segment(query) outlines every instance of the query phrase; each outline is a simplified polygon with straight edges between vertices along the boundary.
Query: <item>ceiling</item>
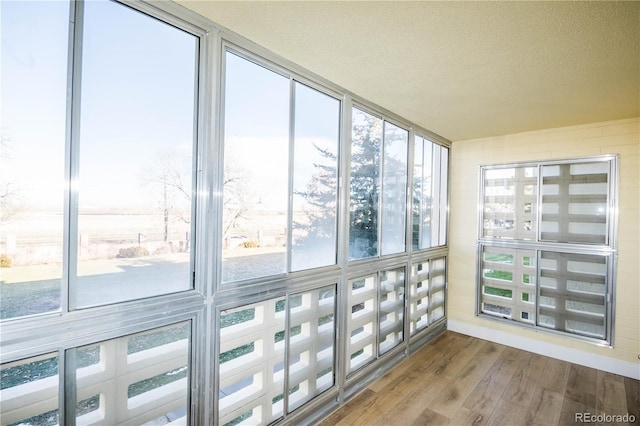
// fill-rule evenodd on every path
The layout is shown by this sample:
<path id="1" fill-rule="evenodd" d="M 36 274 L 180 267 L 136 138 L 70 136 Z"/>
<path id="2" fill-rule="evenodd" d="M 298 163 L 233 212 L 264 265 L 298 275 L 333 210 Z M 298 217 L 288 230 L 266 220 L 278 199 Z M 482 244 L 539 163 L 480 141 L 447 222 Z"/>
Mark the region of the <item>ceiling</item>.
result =
<path id="1" fill-rule="evenodd" d="M 333 1 L 227 1 L 177 1 L 184 6 L 366 99 L 450 140 L 454 141 L 640 116 L 640 2 L 531 2 Z"/>

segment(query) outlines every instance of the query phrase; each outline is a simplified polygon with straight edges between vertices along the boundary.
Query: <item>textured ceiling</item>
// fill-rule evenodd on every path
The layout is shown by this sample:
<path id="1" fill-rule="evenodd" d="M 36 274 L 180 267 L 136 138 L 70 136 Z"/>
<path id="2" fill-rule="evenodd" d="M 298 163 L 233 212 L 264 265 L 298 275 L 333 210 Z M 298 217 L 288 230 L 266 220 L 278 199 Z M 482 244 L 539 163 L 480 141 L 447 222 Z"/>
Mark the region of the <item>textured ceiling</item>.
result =
<path id="1" fill-rule="evenodd" d="M 430 2 L 377 1 L 335 2 L 261 1 L 257 2 L 177 1 L 188 8 L 366 99 L 453 141 L 564 126 L 640 116 L 640 2 Z"/>

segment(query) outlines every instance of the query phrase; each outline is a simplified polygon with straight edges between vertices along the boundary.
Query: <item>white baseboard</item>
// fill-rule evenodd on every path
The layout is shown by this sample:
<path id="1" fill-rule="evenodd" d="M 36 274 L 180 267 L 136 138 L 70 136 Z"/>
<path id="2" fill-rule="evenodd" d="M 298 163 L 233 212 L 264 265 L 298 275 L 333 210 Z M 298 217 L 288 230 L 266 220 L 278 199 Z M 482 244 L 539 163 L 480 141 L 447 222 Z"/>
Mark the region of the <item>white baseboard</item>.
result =
<path id="1" fill-rule="evenodd" d="M 640 381 L 640 364 L 634 363 L 574 349 L 538 340 L 533 340 L 516 334 L 508 333 L 490 328 L 448 319 L 447 324 L 448 330 L 523 350 L 604 371 L 635 379 Z"/>

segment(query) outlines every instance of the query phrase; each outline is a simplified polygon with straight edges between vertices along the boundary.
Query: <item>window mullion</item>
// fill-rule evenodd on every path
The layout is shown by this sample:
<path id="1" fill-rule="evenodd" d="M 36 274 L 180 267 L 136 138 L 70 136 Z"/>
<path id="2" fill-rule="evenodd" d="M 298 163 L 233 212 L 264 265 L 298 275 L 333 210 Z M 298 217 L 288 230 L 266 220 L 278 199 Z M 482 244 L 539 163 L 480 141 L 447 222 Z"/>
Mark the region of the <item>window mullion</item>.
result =
<path id="1" fill-rule="evenodd" d="M 288 169 L 287 217 L 287 228 L 285 237 L 287 242 L 286 255 L 286 263 L 285 272 L 291 272 L 292 266 L 292 254 L 293 232 L 293 200 L 294 178 L 294 172 L 293 174 L 295 155 L 295 99 L 296 93 L 294 80 L 290 77 L 289 98 L 289 114 Z"/>
<path id="2" fill-rule="evenodd" d="M 75 283 L 77 276 L 78 204 L 79 153 L 80 131 L 82 63 L 82 45 L 84 25 L 84 0 L 71 2 L 71 11 L 69 45 L 68 76 L 68 89 L 66 123 L 65 174 L 65 201 L 64 242 L 63 279 L 61 299 L 61 307 L 63 314 L 76 307 L 70 302 L 77 299 L 70 294 L 76 289 Z"/>
<path id="3" fill-rule="evenodd" d="M 59 357 L 59 367 L 61 370 L 60 393 L 59 391 L 60 401 L 59 406 L 61 407 L 60 414 L 60 424 L 72 426 L 76 424 L 77 396 L 76 370 L 77 366 L 77 351 L 75 347 L 67 350 L 61 350 Z"/>

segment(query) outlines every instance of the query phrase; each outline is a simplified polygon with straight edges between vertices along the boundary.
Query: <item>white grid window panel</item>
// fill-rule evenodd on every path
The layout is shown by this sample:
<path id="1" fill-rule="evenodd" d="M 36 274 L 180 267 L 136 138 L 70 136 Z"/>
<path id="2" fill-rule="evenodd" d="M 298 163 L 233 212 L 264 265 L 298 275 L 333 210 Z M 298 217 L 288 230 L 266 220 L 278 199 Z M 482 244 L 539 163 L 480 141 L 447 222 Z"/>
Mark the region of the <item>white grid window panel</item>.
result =
<path id="1" fill-rule="evenodd" d="M 316 396 L 334 386 L 335 382 L 334 365 L 336 287 L 332 285 L 327 287 L 291 296 L 289 306 L 289 328 L 290 332 L 289 349 L 289 379 L 288 412 L 292 411 L 312 399 Z"/>
<path id="2" fill-rule="evenodd" d="M 514 167 L 510 168 L 486 170 L 484 174 L 484 193 L 482 226 L 483 226 L 483 237 L 513 239 L 535 239 L 535 227 L 537 208 L 537 167 Z"/>
<path id="3" fill-rule="evenodd" d="M 390 270 L 382 271 L 380 273 L 379 312 L 379 344 L 378 348 L 379 354 L 383 354 L 395 347 L 403 341 L 404 317 L 405 277 L 405 269 L 403 267 Z"/>
<path id="4" fill-rule="evenodd" d="M 75 358 L 76 370 L 77 404 L 76 425 L 102 424 L 142 424 L 148 422 L 157 422 L 183 424 L 187 422 L 187 404 L 189 388 L 189 369 L 190 323 L 183 323 L 177 325 L 119 338 L 69 351 L 67 357 Z"/>
<path id="5" fill-rule="evenodd" d="M 377 296 L 377 278 L 375 274 L 349 281 L 349 299 L 347 308 L 349 309 L 349 318 L 347 331 L 349 338 L 347 354 L 349 358 L 347 361 L 349 373 L 354 371 L 360 368 L 376 358 L 375 347 L 376 349 Z"/>
<path id="6" fill-rule="evenodd" d="M 0 369 L 1 378 L 0 405 L 2 409 L 2 416 L 1 421 L 3 425 L 16 424 L 36 424 L 46 422 L 57 424 L 59 420 L 58 405 L 59 398 L 58 393 L 59 386 L 58 365 L 58 354 L 47 354 L 40 356 L 3 364 Z"/>
<path id="7" fill-rule="evenodd" d="M 268 424 L 283 415 L 281 396 L 284 392 L 285 308 L 285 299 L 270 299 L 262 302 L 221 312 L 221 319 L 219 359 L 219 395 L 218 406 L 219 424 L 224 425 L 228 423 L 242 421 L 253 424 Z"/>
<path id="8" fill-rule="evenodd" d="M 545 327 L 595 338 L 604 339 L 606 335 L 608 279 L 608 256 L 566 253 L 543 251 L 540 254 L 540 267 L 539 306 L 538 325 Z"/>
<path id="9" fill-rule="evenodd" d="M 542 197 L 541 240 L 564 243 L 599 244 L 608 244 L 607 213 L 609 202 L 609 162 L 594 162 L 592 163 L 549 165 L 542 168 Z"/>
<path id="10" fill-rule="evenodd" d="M 491 315 L 527 323 L 533 323 L 535 319 L 536 270 L 535 265 L 535 251 L 522 249 L 484 246 L 482 252 L 481 269 L 482 273 L 481 282 L 481 312 Z"/>
<path id="11" fill-rule="evenodd" d="M 441 257 L 412 264 L 409 288 L 409 331 L 412 336 L 445 316 L 446 261 L 446 257 Z"/>
<path id="12" fill-rule="evenodd" d="M 601 343 L 612 344 L 613 303 L 616 247 L 617 158 L 611 154 L 598 157 L 506 165 L 487 166 L 481 169 L 482 190 L 481 203 L 481 231 L 478 243 L 478 313 L 513 321 L 527 323 L 536 328 L 551 329 Z"/>

